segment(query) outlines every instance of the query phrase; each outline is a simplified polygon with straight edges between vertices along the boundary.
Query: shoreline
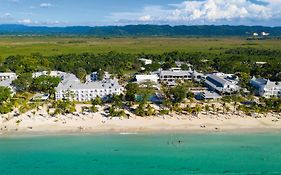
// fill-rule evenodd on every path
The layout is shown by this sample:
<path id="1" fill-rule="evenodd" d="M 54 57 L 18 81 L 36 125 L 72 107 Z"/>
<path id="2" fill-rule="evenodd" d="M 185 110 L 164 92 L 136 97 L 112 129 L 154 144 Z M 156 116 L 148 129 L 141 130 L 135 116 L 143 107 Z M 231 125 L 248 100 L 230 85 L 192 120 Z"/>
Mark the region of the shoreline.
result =
<path id="1" fill-rule="evenodd" d="M 10 138 L 25 138 L 44 137 L 50 137 L 71 136 L 86 136 L 93 135 L 91 136 L 112 135 L 125 135 L 123 136 L 130 135 L 155 135 L 153 134 L 159 135 L 164 134 L 162 135 L 169 134 L 199 134 L 197 135 L 204 134 L 242 134 L 240 135 L 247 134 L 269 134 L 276 133 L 281 134 L 281 129 L 263 128 L 264 129 L 243 128 L 245 129 L 235 130 L 235 129 L 219 131 L 197 130 L 167 130 L 163 131 L 157 130 L 135 131 L 137 132 L 130 131 L 126 131 L 122 130 L 118 131 L 105 130 L 101 131 L 85 132 L 78 132 L 70 131 L 54 132 L 50 131 L 40 132 L 13 132 L 1 133 L 0 136 L 0 141 L 1 139 Z"/>

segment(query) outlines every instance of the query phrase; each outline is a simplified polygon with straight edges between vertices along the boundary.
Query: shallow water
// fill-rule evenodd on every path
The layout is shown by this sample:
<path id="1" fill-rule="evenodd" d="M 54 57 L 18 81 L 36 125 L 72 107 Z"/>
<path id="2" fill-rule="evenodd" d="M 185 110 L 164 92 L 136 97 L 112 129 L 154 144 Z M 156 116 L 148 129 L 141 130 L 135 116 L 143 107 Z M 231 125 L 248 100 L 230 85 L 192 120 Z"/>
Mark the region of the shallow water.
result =
<path id="1" fill-rule="evenodd" d="M 10 137 L 0 138 L 0 175 L 94 175 L 92 174 L 104 175 L 121 174 L 119 175 L 148 174 L 165 175 L 204 174 L 281 174 L 281 133 L 248 133 L 244 134 L 232 133 L 200 133 L 192 134 L 176 133 L 174 134 L 136 134 L 138 135 L 117 134 L 77 135 L 55 136 L 17 137 Z"/>

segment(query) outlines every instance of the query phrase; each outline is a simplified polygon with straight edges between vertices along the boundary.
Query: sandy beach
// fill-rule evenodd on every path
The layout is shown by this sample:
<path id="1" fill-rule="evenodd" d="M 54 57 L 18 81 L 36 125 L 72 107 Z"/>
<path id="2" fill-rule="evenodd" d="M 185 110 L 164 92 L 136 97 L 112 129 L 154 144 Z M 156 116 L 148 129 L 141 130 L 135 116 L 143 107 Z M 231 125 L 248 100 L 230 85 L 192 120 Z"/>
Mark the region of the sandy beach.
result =
<path id="1" fill-rule="evenodd" d="M 16 117 L 10 117 L 11 114 L 1 116 L 0 121 L 0 131 L 1 135 L 18 133 L 22 134 L 27 133 L 41 133 L 52 134 L 77 133 L 115 132 L 126 133 L 157 131 L 163 132 L 180 131 L 217 131 L 249 131 L 272 130 L 281 130 L 281 116 L 276 114 L 269 114 L 266 116 L 252 117 L 244 115 L 224 114 L 219 114 L 219 115 L 211 113 L 207 114 L 203 112 L 197 116 L 191 115 L 185 115 L 173 113 L 169 115 L 148 117 L 139 117 L 132 114 L 129 119 L 114 118 L 108 119 L 103 112 L 91 113 L 80 113 L 61 115 L 54 117 L 47 114 L 43 108 L 42 110 L 35 112 L 29 112 Z"/>

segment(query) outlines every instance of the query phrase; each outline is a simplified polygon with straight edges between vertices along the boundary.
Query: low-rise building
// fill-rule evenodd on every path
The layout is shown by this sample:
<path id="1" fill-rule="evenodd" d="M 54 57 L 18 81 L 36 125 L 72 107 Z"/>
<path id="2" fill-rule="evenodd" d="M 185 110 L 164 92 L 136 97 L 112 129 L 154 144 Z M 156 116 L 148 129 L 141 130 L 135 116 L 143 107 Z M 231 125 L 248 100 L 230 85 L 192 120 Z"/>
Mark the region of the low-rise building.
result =
<path id="1" fill-rule="evenodd" d="M 264 36 L 269 36 L 270 34 L 266 32 L 261 32 L 261 35 Z"/>
<path id="2" fill-rule="evenodd" d="M 13 94 L 16 92 L 16 88 L 12 85 L 12 82 L 17 79 L 17 75 L 14 73 L 1 73 L 0 86 L 1 87 L 6 87 L 10 89 Z"/>
<path id="3" fill-rule="evenodd" d="M 196 100 L 197 99 L 200 100 L 216 100 L 221 98 L 223 97 L 218 94 L 218 93 L 211 91 L 203 91 L 198 93 L 195 95 Z"/>
<path id="4" fill-rule="evenodd" d="M 104 98 L 111 95 L 119 95 L 123 92 L 123 88 L 118 82 L 116 79 L 106 79 L 102 81 L 94 81 L 83 83 L 80 82 L 80 81 L 75 75 L 71 74 L 65 74 L 63 78 L 61 83 L 56 88 L 56 95 L 55 93 L 56 100 L 63 100 L 65 99 L 77 101 L 89 101 L 98 97 Z"/>
<path id="5" fill-rule="evenodd" d="M 140 58 L 139 61 L 141 61 L 146 65 L 152 64 L 153 61 L 149 59 Z"/>
<path id="6" fill-rule="evenodd" d="M 42 94 L 38 93 L 34 95 L 31 100 L 34 101 L 45 101 L 49 99 L 50 95 L 48 94 Z"/>
<path id="7" fill-rule="evenodd" d="M 175 82 L 177 80 L 191 80 L 200 81 L 204 76 L 204 74 L 200 73 L 199 73 L 196 71 L 191 69 L 191 68 L 188 70 L 182 70 L 179 68 L 173 68 L 169 70 L 162 70 L 158 71 L 159 81 L 164 82 Z"/>
<path id="8" fill-rule="evenodd" d="M 275 97 L 281 97 L 281 82 L 274 82 L 266 79 L 258 78 L 253 77 L 250 82 L 251 86 L 255 88 L 255 91 L 256 95 L 261 96 L 266 98 Z"/>
<path id="9" fill-rule="evenodd" d="M 34 78 L 37 78 L 41 76 L 45 76 L 58 77 L 63 78 L 67 73 L 59 71 L 43 71 L 39 72 L 36 72 L 32 74 L 33 79 Z"/>
<path id="10" fill-rule="evenodd" d="M 214 91 L 220 94 L 231 94 L 236 92 L 240 90 L 241 89 L 238 85 L 238 79 L 233 75 L 221 73 L 213 73 L 215 74 L 210 74 L 206 77 L 205 84 L 211 91 Z"/>
<path id="11" fill-rule="evenodd" d="M 175 61 L 175 63 L 177 67 L 181 67 L 181 66 L 185 65 L 189 68 L 190 68 L 194 67 L 190 64 L 186 62 L 180 61 Z"/>
<path id="12" fill-rule="evenodd" d="M 135 75 L 134 82 L 140 85 L 140 87 L 142 87 L 146 88 L 148 85 L 151 86 L 157 90 L 160 90 L 161 87 L 158 81 L 159 79 L 158 75 L 156 74 L 152 74 L 148 75 Z M 148 83 L 150 84 L 147 84 Z"/>
<path id="13" fill-rule="evenodd" d="M 12 79 L 17 77 L 16 73 L 10 72 L 3 72 L 5 73 L 0 73 L 0 81 L 7 80 L 8 79 Z"/>
<path id="14" fill-rule="evenodd" d="M 193 76 L 193 72 L 190 68 L 190 70 L 182 70 L 179 68 L 173 68 L 169 70 L 160 70 L 158 74 L 159 78 L 160 81 L 165 82 L 173 82 L 177 80 L 192 80 Z"/>
<path id="15" fill-rule="evenodd" d="M 135 79 L 137 83 L 142 83 L 150 81 L 151 82 L 158 83 L 158 79 L 159 79 L 157 75 L 156 74 L 153 74 L 149 75 L 135 75 Z"/>

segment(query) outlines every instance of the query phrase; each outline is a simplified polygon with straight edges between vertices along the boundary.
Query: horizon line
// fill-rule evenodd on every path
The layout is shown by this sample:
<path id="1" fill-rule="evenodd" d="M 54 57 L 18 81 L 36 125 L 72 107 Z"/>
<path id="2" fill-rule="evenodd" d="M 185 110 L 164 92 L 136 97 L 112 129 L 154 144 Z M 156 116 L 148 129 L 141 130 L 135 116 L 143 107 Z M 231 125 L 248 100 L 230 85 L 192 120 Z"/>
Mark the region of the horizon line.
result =
<path id="1" fill-rule="evenodd" d="M 280 26 L 276 26 L 258 25 L 238 25 L 222 24 L 218 25 L 214 24 L 207 24 L 191 25 L 181 24 L 177 25 L 165 24 L 134 24 L 116 25 L 64 25 L 43 25 L 45 24 L 39 25 L 30 24 L 25 24 L 9 23 L 11 24 L 5 23 L 0 23 L 0 26 L 4 26 L 5 25 L 10 26 L 14 25 L 14 26 L 18 25 L 16 26 L 36 27 L 42 27 L 55 28 L 59 28 L 76 27 L 93 27 L 91 28 L 98 27 L 118 27 L 135 26 L 167 26 L 174 27 L 183 26 L 187 27 L 198 26 L 212 26 L 219 27 L 223 26 L 238 27 L 261 27 L 276 28 L 281 27 L 281 24 Z"/>

